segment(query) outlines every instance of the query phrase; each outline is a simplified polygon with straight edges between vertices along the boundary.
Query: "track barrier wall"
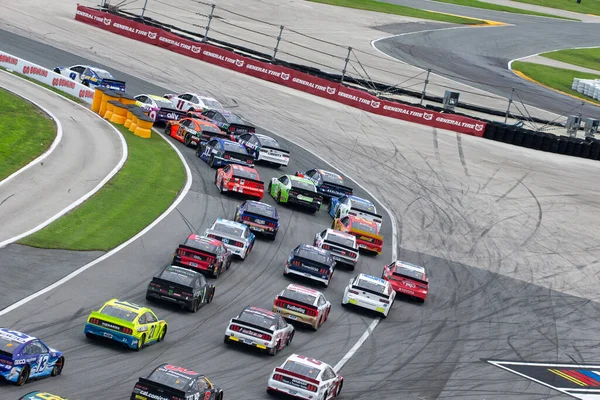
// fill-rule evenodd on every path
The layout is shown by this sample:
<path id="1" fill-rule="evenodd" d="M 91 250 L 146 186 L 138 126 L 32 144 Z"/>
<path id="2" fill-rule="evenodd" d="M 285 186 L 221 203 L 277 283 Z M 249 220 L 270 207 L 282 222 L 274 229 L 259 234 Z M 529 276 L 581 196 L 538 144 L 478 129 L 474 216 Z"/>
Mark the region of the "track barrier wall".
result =
<path id="1" fill-rule="evenodd" d="M 372 113 L 438 128 L 481 137 L 484 133 L 487 123 L 473 118 L 440 112 L 381 99 L 361 90 L 352 88 L 290 68 L 256 60 L 216 46 L 184 38 L 160 28 L 155 27 L 104 11 L 78 5 L 75 20 L 136 40 L 153 45 L 190 57 L 238 72 L 331 100 Z"/>

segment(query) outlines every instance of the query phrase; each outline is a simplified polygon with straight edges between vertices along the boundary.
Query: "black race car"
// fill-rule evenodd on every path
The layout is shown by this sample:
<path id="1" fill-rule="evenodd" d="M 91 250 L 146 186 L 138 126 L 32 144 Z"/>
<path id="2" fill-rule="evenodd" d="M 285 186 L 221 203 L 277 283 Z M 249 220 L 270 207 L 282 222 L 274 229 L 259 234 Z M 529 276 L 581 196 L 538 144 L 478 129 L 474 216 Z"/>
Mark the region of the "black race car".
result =
<path id="1" fill-rule="evenodd" d="M 255 133 L 255 127 L 246 123 L 240 116 L 232 112 L 220 109 L 209 109 L 201 113 L 193 112 L 188 113 L 188 116 L 192 116 L 198 118 L 202 118 L 210 121 L 217 125 L 222 131 L 236 135 L 247 133 Z"/>
<path id="2" fill-rule="evenodd" d="M 165 267 L 161 273 L 152 279 L 148 287 L 146 295 L 146 299 L 150 301 L 154 300 L 158 300 L 179 305 L 195 313 L 202 305 L 210 303 L 214 296 L 215 286 L 208 283 L 202 273 L 180 266 L 174 265 L 170 265 Z"/>
<path id="3" fill-rule="evenodd" d="M 315 185 L 318 192 L 326 199 L 337 198 L 346 195 L 353 195 L 353 189 L 345 185 L 344 178 L 339 174 L 320 169 L 312 169 L 305 172 L 298 171 L 295 175 L 301 177 L 311 180 Z"/>
<path id="4" fill-rule="evenodd" d="M 204 400 L 223 400 L 223 393 L 222 389 L 214 387 L 212 383 L 204 376 L 196 372 L 180 367 L 164 363 L 159 366 L 146 378 L 140 377 L 133 390 L 131 395 L 130 400 L 148 399 L 183 400 L 195 399 Z"/>

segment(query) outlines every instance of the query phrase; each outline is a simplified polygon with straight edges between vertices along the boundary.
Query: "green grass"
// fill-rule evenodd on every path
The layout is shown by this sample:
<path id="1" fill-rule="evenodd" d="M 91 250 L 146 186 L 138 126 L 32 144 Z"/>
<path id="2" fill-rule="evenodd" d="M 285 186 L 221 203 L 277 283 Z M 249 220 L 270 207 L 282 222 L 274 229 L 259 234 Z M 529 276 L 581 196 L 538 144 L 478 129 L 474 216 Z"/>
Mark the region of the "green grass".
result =
<path id="1" fill-rule="evenodd" d="M 541 56 L 563 62 L 583 67 L 600 71 L 600 48 L 592 48 L 590 49 L 571 49 L 551 52 L 540 54 Z"/>
<path id="2" fill-rule="evenodd" d="M 0 181 L 7 177 L 33 160 L 48 149 L 56 136 L 56 127 L 53 120 L 47 115 L 31 103 L 7 91 L 0 89 Z"/>
<path id="3" fill-rule="evenodd" d="M 154 132 L 151 139 L 143 139 L 134 135 L 122 126 L 115 125 L 123 133 L 128 145 L 129 156 L 122 169 L 97 193 L 80 206 L 45 228 L 23 239 L 19 243 L 35 247 L 74 250 L 108 250 L 113 248 L 132 237 L 148 225 L 170 206 L 185 183 L 186 177 L 184 168 L 178 156 L 168 143 Z"/>
<path id="4" fill-rule="evenodd" d="M 309 1 L 331 5 L 364 10 L 384 13 L 411 17 L 466 25 L 485 24 L 485 22 L 481 20 L 466 18 L 439 13 L 432 12 L 400 5 L 370 0 L 307 0 Z"/>
<path id="5" fill-rule="evenodd" d="M 571 20 L 575 19 L 543 13 L 506 6 L 496 4 L 488 3 L 482 1 L 474 0 L 435 0 L 435 1 L 452 4 L 472 7 L 490 10 L 521 14 L 540 16 Z"/>
<path id="6" fill-rule="evenodd" d="M 577 4 L 577 0 L 513 0 L 518 2 L 559 9 L 575 12 L 586 14 L 591 14 L 600 15 L 600 1 L 596 0 L 581 0 L 581 4 Z"/>
<path id="7" fill-rule="evenodd" d="M 582 72 L 526 62 L 516 61 L 512 63 L 512 69 L 519 71 L 538 82 L 550 87 L 561 91 L 595 103 L 600 104 L 599 102 L 576 91 L 571 89 L 573 78 L 592 79 L 599 79 L 600 75 L 591 74 Z"/>

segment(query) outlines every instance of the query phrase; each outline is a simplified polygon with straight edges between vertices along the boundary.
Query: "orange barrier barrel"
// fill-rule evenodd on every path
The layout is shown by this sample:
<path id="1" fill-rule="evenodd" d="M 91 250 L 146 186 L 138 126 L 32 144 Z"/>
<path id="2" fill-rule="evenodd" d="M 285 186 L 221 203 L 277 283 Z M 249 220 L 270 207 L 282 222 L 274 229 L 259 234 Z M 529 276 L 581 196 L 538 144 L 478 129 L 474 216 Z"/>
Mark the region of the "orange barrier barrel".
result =
<path id="1" fill-rule="evenodd" d="M 122 125 L 126 122 L 127 118 L 127 109 L 125 108 L 125 104 L 122 103 L 118 101 L 112 100 L 108 102 L 113 105 L 113 114 L 110 119 L 111 122 Z"/>
<path id="2" fill-rule="evenodd" d="M 98 114 L 103 117 L 104 117 L 107 110 L 108 105 L 108 101 L 113 100 L 118 100 L 120 97 L 120 93 L 112 90 L 104 90 L 99 111 Z"/>
<path id="3" fill-rule="evenodd" d="M 123 106 L 126 110 L 126 122 L 124 123 L 124 127 L 128 129 L 129 129 L 133 119 L 133 111 L 138 107 L 134 104 L 127 104 Z"/>
<path id="4" fill-rule="evenodd" d="M 131 95 L 127 93 L 123 92 L 121 92 L 121 96 L 119 100 L 121 103 L 126 104 L 136 104 L 136 102 L 135 98 Z"/>
<path id="5" fill-rule="evenodd" d="M 110 89 L 102 87 L 97 86 L 94 91 L 94 95 L 92 103 L 91 108 L 92 111 L 98 113 L 102 102 L 102 98 L 105 91 Z"/>
<path id="6" fill-rule="evenodd" d="M 153 125 L 154 121 L 152 118 L 139 111 L 134 112 L 134 114 L 138 119 L 136 127 L 134 131 L 134 134 L 143 138 L 151 138 L 151 129 Z"/>

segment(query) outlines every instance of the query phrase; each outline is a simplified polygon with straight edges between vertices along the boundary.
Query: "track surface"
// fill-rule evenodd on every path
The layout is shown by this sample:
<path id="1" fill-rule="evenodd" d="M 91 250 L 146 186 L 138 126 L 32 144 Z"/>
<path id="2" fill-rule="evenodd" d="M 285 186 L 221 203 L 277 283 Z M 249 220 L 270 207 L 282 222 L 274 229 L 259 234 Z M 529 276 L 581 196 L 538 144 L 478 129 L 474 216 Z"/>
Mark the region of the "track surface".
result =
<path id="1" fill-rule="evenodd" d="M 169 69 L 176 78 L 164 85 L 182 90 L 187 87 L 216 91 L 218 99 L 237 98 L 242 113 L 344 166 L 389 204 L 401 221 L 400 257 L 428 266 L 432 279 L 432 294 L 425 306 L 400 301 L 341 372 L 346 379 L 342 399 L 434 399 L 515 399 L 566 398 L 485 363 L 481 358 L 593 362 L 600 358 L 597 342 L 598 259 L 597 162 L 558 157 L 378 117 L 290 91 L 94 30 L 81 29 L 95 40 L 105 40 L 109 50 L 119 47 L 148 60 L 148 65 L 134 65 L 142 76 L 163 81 Z M 249 259 L 218 280 L 216 301 L 196 315 L 155 307 L 171 324 L 166 342 L 146 349 L 139 354 L 88 342 L 81 333 L 87 312 L 112 296 L 143 302 L 144 289 L 149 277 L 160 268 L 160 260 L 168 260 L 174 246 L 190 231 L 178 213 L 173 213 L 135 244 L 59 288 L 2 317 L 2 324 L 37 334 L 67 353 L 67 366 L 62 377 L 29 384 L 27 388 L 0 387 L 10 397 L 41 387 L 75 399 L 91 399 L 101 392 L 111 399 L 126 398 L 138 374 L 146 374 L 159 362 L 170 361 L 204 372 L 233 399 L 266 399 L 265 384 L 269 369 L 295 350 L 336 364 L 362 334 L 372 318 L 357 312 L 343 312 L 338 306 L 320 333 L 299 332 L 290 349 L 273 358 L 223 346 L 222 335 L 227 320 L 246 304 L 269 305 L 273 296 L 286 282 L 281 275 L 281 263 L 290 248 L 313 235 L 312 220 L 321 226 L 330 223 L 326 216 L 314 217 L 282 210 L 285 219 L 295 223 L 275 243 L 259 242 Z M 236 202 L 218 196 L 212 182 L 213 172 L 192 157 L 201 178 L 178 210 L 199 230 L 207 226 L 217 215 L 231 211 Z M 69 64 L 75 57 L 20 37 L 16 54 L 36 61 L 39 54 L 50 62 L 42 65 Z M 349 275 L 339 270 L 326 294 L 336 306 Z M 369 261 L 359 269 L 377 273 L 385 257 Z M 161 90 L 130 79 L 130 89 Z M 106 61 L 113 66 L 124 60 L 117 51 Z M 295 153 L 295 162 L 304 165 L 310 161 Z"/>
<path id="2" fill-rule="evenodd" d="M 0 233 L 0 243 L 30 230 L 49 219 L 92 190 L 119 164 L 124 150 L 121 138 L 117 131 L 104 121 L 83 108 L 35 84 L 24 80 L 3 71 L 0 75 L 0 86 L 35 102 L 46 109 L 56 117 L 62 126 L 62 139 L 51 153 L 42 161 L 34 165 L 0 186 L 0 219 L 2 226 Z"/>
<path id="3" fill-rule="evenodd" d="M 511 88 L 516 88 L 519 96 L 515 100 L 560 114 L 571 114 L 579 112 L 580 101 L 544 88 L 520 78 L 507 69 L 507 65 L 510 60 L 534 54 L 553 50 L 577 47 L 599 46 L 600 23 L 586 23 L 492 11 L 431 1 L 424 6 L 421 0 L 387 0 L 387 2 L 436 11 L 504 22 L 514 26 L 442 29 L 391 37 L 377 41 L 374 46 L 381 51 L 397 59 L 425 69 L 432 68 L 436 73 L 507 98 L 511 96 Z M 584 116 L 597 118 L 600 108 L 587 103 L 583 109 Z M 472 40 L 476 34 L 477 40 Z"/>

